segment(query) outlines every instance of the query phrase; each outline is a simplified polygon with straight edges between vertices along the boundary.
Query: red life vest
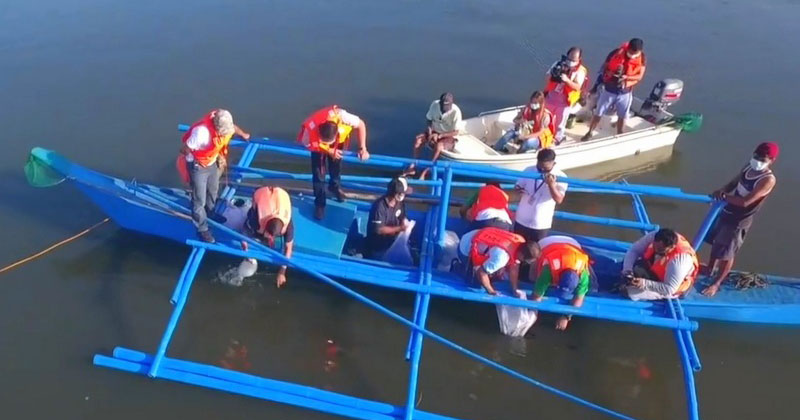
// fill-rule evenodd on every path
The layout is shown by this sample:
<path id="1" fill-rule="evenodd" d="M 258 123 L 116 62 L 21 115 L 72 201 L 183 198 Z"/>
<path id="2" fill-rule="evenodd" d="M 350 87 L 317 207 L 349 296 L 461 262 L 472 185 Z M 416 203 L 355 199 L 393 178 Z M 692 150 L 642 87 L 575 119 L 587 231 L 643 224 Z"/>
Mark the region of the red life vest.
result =
<path id="1" fill-rule="evenodd" d="M 479 190 L 477 199 L 468 211 L 468 219 L 473 220 L 483 211 L 490 208 L 506 210 L 511 220 L 514 220 L 513 215 L 508 207 L 509 203 L 509 197 L 502 189 L 492 185 L 486 185 Z"/>
<path id="2" fill-rule="evenodd" d="M 282 234 L 285 234 L 291 221 L 292 209 L 290 196 L 283 188 L 266 186 L 256 190 L 253 195 L 253 204 L 257 211 L 259 224 L 259 233 L 264 234 L 266 230 L 267 223 L 274 218 L 281 220 L 283 224 Z"/>
<path id="3" fill-rule="evenodd" d="M 641 80 L 642 75 L 640 75 L 645 62 L 645 56 L 643 50 L 637 57 L 633 58 L 627 57 L 628 43 L 624 43 L 616 50 L 606 62 L 602 80 L 605 83 L 611 83 L 616 81 L 615 74 L 620 67 L 624 68 L 622 73 L 630 78 L 639 77 L 636 83 Z"/>
<path id="4" fill-rule="evenodd" d="M 537 272 L 540 273 L 546 263 L 549 267 L 552 275 L 552 284 L 557 285 L 563 271 L 569 269 L 573 270 L 579 275 L 589 266 L 589 256 L 581 249 L 569 243 L 554 243 L 544 247 L 541 251 L 541 254 L 537 262 Z"/>
<path id="5" fill-rule="evenodd" d="M 574 105 L 580 99 L 582 91 L 588 86 L 588 70 L 581 61 L 568 75 L 568 77 L 571 81 L 579 71 L 583 71 L 584 75 L 584 79 L 580 89 L 574 89 L 564 82 L 557 82 L 549 79 L 544 91 L 547 94 L 554 91 L 558 92 L 558 87 L 561 86 L 561 93 L 565 98 L 569 106 Z"/>
<path id="6" fill-rule="evenodd" d="M 540 148 L 547 148 L 551 147 L 554 141 L 554 133 L 556 132 L 555 119 L 553 114 L 549 109 L 545 108 L 541 115 L 541 118 L 537 118 L 539 114 L 531 109 L 529 104 L 523 108 L 522 117 L 524 121 L 534 122 L 531 132 L 536 132 L 542 129 L 542 123 L 545 118 L 548 118 L 549 122 L 545 130 L 539 135 L 540 144 Z"/>
<path id="7" fill-rule="evenodd" d="M 514 263 L 519 246 L 525 243 L 525 239 L 520 235 L 505 230 L 492 227 L 488 227 L 480 230 L 475 234 L 472 240 L 470 252 L 470 260 L 473 266 L 480 266 L 488 260 L 488 250 L 493 247 L 499 247 L 509 254 L 509 264 Z M 483 248 L 483 253 L 479 250 Z"/>
<path id="8" fill-rule="evenodd" d="M 678 241 L 675 247 L 666 255 L 662 258 L 656 259 L 655 250 L 652 243 L 646 248 L 643 258 L 649 269 L 656 276 L 658 280 L 663 282 L 666 275 L 666 268 L 669 262 L 681 254 L 690 254 L 693 261 L 693 269 L 683 280 L 676 291 L 674 296 L 680 296 L 691 288 L 699 270 L 699 263 L 695 251 L 689 242 L 682 235 L 678 234 Z"/>
<path id="9" fill-rule="evenodd" d="M 216 163 L 218 157 L 226 151 L 228 144 L 232 138 L 232 134 L 227 136 L 222 136 L 218 134 L 212 120 L 213 111 L 207 114 L 200 120 L 194 123 L 184 134 L 181 141 L 185 144 L 190 137 L 195 128 L 203 126 L 209 131 L 210 140 L 208 144 L 205 148 L 200 150 L 190 151 L 194 158 L 196 163 L 206 167 Z"/>
<path id="10" fill-rule="evenodd" d="M 344 149 L 348 148 L 349 137 L 353 127 L 343 123 L 339 114 L 340 108 L 336 105 L 332 105 L 316 111 L 307 118 L 302 125 L 297 140 L 301 143 L 309 150 L 313 152 L 327 151 L 332 148 L 337 149 L 339 148 Z M 331 142 L 323 142 L 319 132 L 319 126 L 327 122 L 334 122 L 337 126 L 338 130 L 336 139 Z"/>

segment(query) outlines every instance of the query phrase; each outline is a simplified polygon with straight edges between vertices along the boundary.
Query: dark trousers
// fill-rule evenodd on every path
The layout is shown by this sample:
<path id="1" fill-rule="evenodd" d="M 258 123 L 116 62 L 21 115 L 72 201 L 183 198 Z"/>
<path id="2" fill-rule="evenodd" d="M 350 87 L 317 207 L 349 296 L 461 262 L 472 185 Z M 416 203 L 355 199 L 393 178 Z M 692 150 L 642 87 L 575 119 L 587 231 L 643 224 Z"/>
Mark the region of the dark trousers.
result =
<path id="1" fill-rule="evenodd" d="M 340 189 L 341 178 L 341 171 L 342 159 L 334 159 L 326 153 L 312 152 L 311 157 L 312 178 L 313 190 L 315 198 L 315 205 L 318 207 L 324 207 L 326 203 L 325 178 L 326 173 L 330 174 L 329 189 L 336 191 Z"/>
<path id="2" fill-rule="evenodd" d="M 216 203 L 219 187 L 219 178 L 218 165 L 214 163 L 206 167 L 193 163 L 187 163 L 190 176 L 192 207 L 192 216 L 193 222 L 198 232 L 201 232 L 209 230 L 207 219 L 208 212 L 212 212 Z"/>
<path id="3" fill-rule="evenodd" d="M 546 237 L 548 233 L 549 229 L 533 229 L 522 225 L 518 223 L 514 223 L 514 228 L 513 226 L 514 233 L 518 234 L 524 237 L 526 241 L 538 241 Z"/>

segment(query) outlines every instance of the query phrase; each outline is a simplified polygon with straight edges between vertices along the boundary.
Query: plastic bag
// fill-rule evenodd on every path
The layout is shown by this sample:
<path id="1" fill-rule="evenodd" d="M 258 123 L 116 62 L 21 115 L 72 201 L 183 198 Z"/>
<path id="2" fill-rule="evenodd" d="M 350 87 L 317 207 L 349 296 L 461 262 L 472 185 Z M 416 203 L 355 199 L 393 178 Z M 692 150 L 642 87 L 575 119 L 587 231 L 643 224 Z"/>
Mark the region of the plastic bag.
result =
<path id="1" fill-rule="evenodd" d="M 457 234 L 452 231 L 445 231 L 444 245 L 441 250 L 438 256 L 436 269 L 442 271 L 449 271 L 454 260 L 458 260 L 458 249 L 460 240 Z"/>
<path id="2" fill-rule="evenodd" d="M 496 305 L 499 324 L 501 332 L 505 335 L 513 337 L 521 337 L 525 335 L 529 329 L 533 326 L 537 319 L 537 311 L 530 309 L 516 306 L 504 305 Z M 518 297 L 523 300 L 527 300 L 526 294 L 522 291 L 517 291 Z"/>
<path id="3" fill-rule="evenodd" d="M 386 262 L 401 265 L 413 265 L 413 259 L 408 244 L 410 234 L 415 224 L 415 220 L 409 220 L 405 230 L 398 235 L 392 245 L 385 253 L 383 259 Z"/>

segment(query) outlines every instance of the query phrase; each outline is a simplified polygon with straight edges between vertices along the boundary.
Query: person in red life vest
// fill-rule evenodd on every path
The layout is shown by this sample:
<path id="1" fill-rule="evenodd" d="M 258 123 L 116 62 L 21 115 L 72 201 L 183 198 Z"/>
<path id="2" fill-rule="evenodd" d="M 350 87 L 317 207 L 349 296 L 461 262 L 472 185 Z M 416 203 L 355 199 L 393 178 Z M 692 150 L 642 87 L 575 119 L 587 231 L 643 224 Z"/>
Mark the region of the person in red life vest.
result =
<path id="1" fill-rule="evenodd" d="M 297 138 L 311 153 L 312 181 L 315 198 L 315 217 L 320 221 L 324 216 L 324 211 L 326 203 L 325 176 L 328 171 L 330 176 L 328 189 L 339 202 L 345 201 L 345 195 L 341 189 L 341 175 L 342 153 L 348 148 L 350 135 L 354 129 L 357 133 L 359 146 L 358 155 L 359 159 L 366 160 L 370 157 L 367 148 L 367 128 L 365 122 L 360 118 L 335 105 L 331 105 L 318 110 L 311 114 L 303 123 Z"/>
<path id="2" fill-rule="evenodd" d="M 541 250 L 535 264 L 529 272 L 529 277 L 534 283 L 534 288 L 530 298 L 535 301 L 542 301 L 549 288 L 555 288 L 556 297 L 565 300 L 570 300 L 573 307 L 582 307 L 585 295 L 590 291 L 593 276 L 590 266 L 589 256 L 573 238 L 557 235 L 548 237 L 539 241 L 539 245 Z M 558 330 L 566 330 L 572 315 L 565 315 L 558 318 L 554 327 Z M 512 283 L 512 288 L 516 291 L 517 285 Z"/>
<path id="3" fill-rule="evenodd" d="M 199 236 L 203 241 L 211 243 L 215 241 L 209 230 L 207 219 L 210 217 L 220 222 L 224 222 L 214 211 L 219 188 L 219 157 L 234 135 L 249 141 L 250 135 L 234 124 L 232 115 L 229 111 L 222 109 L 215 109 L 207 114 L 199 121 L 192 125 L 182 138 L 183 145 L 180 152 L 185 160 L 191 188 L 192 206 L 192 217 Z"/>
<path id="4" fill-rule="evenodd" d="M 565 137 L 566 122 L 570 114 L 577 112 L 575 108 L 588 81 L 588 70 L 582 63 L 582 52 L 580 48 L 574 46 L 569 49 L 566 55 L 562 56 L 560 60 L 553 64 L 546 74 L 545 84 L 546 106 L 552 113 L 554 117 L 554 124 L 556 128 L 554 135 L 556 144 L 562 142 Z"/>
<path id="5" fill-rule="evenodd" d="M 245 231 L 251 236 L 265 243 L 272 248 L 280 248 L 286 258 L 292 258 L 295 232 L 292 217 L 292 208 L 290 196 L 285 190 L 279 187 L 266 186 L 257 189 L 254 193 L 252 199 L 253 204 L 248 213 L 245 225 Z M 287 267 L 283 264 L 279 269 L 277 276 L 276 283 L 279 288 L 285 284 Z"/>
<path id="6" fill-rule="evenodd" d="M 709 262 L 702 270 L 703 274 L 710 275 L 717 265 L 718 269 L 714 276 L 712 284 L 703 290 L 703 294 L 710 297 L 715 295 L 733 267 L 735 255 L 743 244 L 746 235 L 752 224 L 755 214 L 759 211 L 768 195 L 772 192 L 776 185 L 776 178 L 770 167 L 778 157 L 779 151 L 778 144 L 771 142 L 758 144 L 749 162 L 730 182 L 712 194 L 714 198 L 728 202 L 705 240 L 712 245 Z"/>
<path id="7" fill-rule="evenodd" d="M 460 109 L 454 102 L 454 97 L 452 93 L 446 92 L 441 95 L 439 99 L 432 102 L 426 114 L 427 125 L 425 131 L 416 136 L 413 148 L 413 155 L 414 159 L 418 159 L 421 148 L 426 144 L 433 149 L 432 161 L 437 161 L 443 149 L 450 151 L 454 150 L 462 119 L 462 114 Z M 427 167 L 420 175 L 420 178 L 424 178 L 428 171 Z M 414 170 L 415 165 L 413 164 L 407 169 L 410 171 Z"/>
<path id="8" fill-rule="evenodd" d="M 523 153 L 528 151 L 549 148 L 554 145 L 555 119 L 551 111 L 545 108 L 545 95 L 540 91 L 535 91 L 531 96 L 528 104 L 523 107 L 514 119 L 514 129 L 506 132 L 495 144 L 493 148 L 498 151 L 505 151 L 508 143 L 512 143 L 521 145 L 516 153 Z"/>
<path id="9" fill-rule="evenodd" d="M 459 210 L 461 217 L 471 222 L 470 230 L 480 229 L 486 227 L 494 227 L 511 231 L 512 227 L 513 214 L 509 208 L 509 195 L 502 190 L 499 182 L 495 181 L 489 181 L 474 194 L 463 204 Z"/>
<path id="10" fill-rule="evenodd" d="M 461 239 L 458 248 L 459 259 L 464 269 L 464 273 L 469 280 L 476 279 L 487 292 L 492 295 L 499 294 L 492 286 L 492 280 L 499 280 L 506 273 L 512 284 L 517 284 L 520 264 L 525 263 L 530 264 L 538 257 L 539 247 L 535 242 L 527 241 L 521 236 L 505 230 L 492 227 L 488 227 L 466 233 Z"/>
<path id="11" fill-rule="evenodd" d="M 635 242 L 627 252 L 624 258 L 622 275 L 626 282 L 626 290 L 629 297 L 633 300 L 654 300 L 678 297 L 690 290 L 699 271 L 699 264 L 695 251 L 687 240 L 681 235 L 670 229 L 665 228 L 647 234 Z"/>
<path id="12" fill-rule="evenodd" d="M 590 139 L 600 120 L 611 108 L 615 106 L 617 117 L 617 134 L 622 134 L 625 121 L 633 100 L 632 89 L 643 79 L 646 68 L 646 59 L 643 50 L 643 41 L 638 38 L 634 38 L 623 44 L 608 55 L 600 73 L 600 79 L 602 90 L 599 94 L 588 132 L 581 140 L 586 141 Z"/>

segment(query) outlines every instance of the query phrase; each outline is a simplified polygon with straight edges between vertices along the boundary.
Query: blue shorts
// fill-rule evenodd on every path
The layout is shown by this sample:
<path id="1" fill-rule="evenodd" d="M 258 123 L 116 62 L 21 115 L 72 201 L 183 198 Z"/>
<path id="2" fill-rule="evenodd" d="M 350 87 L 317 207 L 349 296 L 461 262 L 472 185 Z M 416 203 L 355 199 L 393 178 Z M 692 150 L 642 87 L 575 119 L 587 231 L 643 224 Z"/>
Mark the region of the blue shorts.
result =
<path id="1" fill-rule="evenodd" d="M 631 92 L 617 94 L 602 90 L 598 98 L 594 115 L 597 116 L 604 116 L 612 106 L 616 108 L 616 113 L 619 119 L 625 119 L 631 106 L 633 97 Z"/>

